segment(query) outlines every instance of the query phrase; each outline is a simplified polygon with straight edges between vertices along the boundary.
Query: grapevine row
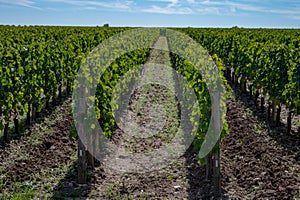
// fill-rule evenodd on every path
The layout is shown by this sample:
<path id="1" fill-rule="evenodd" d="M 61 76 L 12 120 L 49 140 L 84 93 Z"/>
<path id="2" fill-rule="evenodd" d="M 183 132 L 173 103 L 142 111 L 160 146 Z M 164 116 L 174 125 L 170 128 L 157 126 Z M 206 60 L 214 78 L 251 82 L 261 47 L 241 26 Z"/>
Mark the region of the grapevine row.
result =
<path id="1" fill-rule="evenodd" d="M 78 69 L 82 61 L 88 53 L 102 41 L 115 33 L 125 30 L 124 28 L 105 28 L 71 27 L 41 27 L 31 26 L 27 27 L 5 26 L 0 26 L 0 123 L 0 130 L 4 130 L 4 139 L 8 140 L 8 134 L 9 124 L 14 120 L 15 132 L 19 133 L 19 121 L 22 116 L 27 115 L 27 124 L 30 124 L 30 118 L 35 118 L 36 113 L 40 112 L 42 108 L 48 108 L 51 101 L 54 105 L 58 96 L 62 97 L 63 88 L 65 88 L 67 93 L 71 93 L 72 84 Z"/>
<path id="2" fill-rule="evenodd" d="M 288 108 L 289 112 L 288 117 L 288 133 L 291 129 L 291 122 L 292 114 L 300 113 L 300 36 L 300 30 L 260 29 L 196 29 L 191 28 L 182 30 L 206 48 L 212 54 L 217 54 L 227 66 L 226 75 L 235 82 L 239 81 L 242 87 L 243 91 L 247 92 L 249 90 L 251 98 L 253 96 L 256 103 L 260 93 L 262 106 L 263 109 L 265 100 L 269 104 L 268 111 L 268 115 L 271 115 L 270 112 L 272 110 L 272 116 L 269 116 L 275 124 L 279 124 L 281 107 L 283 105 Z"/>

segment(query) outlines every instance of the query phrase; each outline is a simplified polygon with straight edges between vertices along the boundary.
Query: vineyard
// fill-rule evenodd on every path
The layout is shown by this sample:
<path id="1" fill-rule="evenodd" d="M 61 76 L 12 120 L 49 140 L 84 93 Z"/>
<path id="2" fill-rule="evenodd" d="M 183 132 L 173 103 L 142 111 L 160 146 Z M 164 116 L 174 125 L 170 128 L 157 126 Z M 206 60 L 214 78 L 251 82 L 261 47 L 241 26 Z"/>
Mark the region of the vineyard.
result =
<path id="1" fill-rule="evenodd" d="M 0 181 L 0 199 L 66 199 L 70 198 L 93 199 L 296 199 L 300 197 L 300 29 L 260 29 L 176 28 L 170 29 L 150 28 L 146 29 L 95 27 L 0 26 Z M 138 137 L 140 133 L 146 137 Z"/>
<path id="2" fill-rule="evenodd" d="M 299 36 L 300 32 L 296 30 L 224 30 L 217 29 L 215 30 L 206 30 L 202 31 L 189 29 L 191 30 L 185 30 L 191 37 L 199 42 L 213 54 L 217 54 L 227 66 L 226 72 L 226 76 L 234 82 L 240 82 L 240 86 L 244 92 L 249 91 L 251 98 L 254 93 L 254 102 L 257 103 L 257 99 L 261 97 L 261 107 L 263 110 L 265 101 L 268 105 L 268 117 L 271 117 L 270 111 L 272 110 L 272 121 L 279 125 L 281 108 L 283 105 L 288 111 L 288 133 L 291 128 L 291 120 L 294 113 L 299 114 L 300 105 L 299 74 L 300 74 L 299 61 L 300 57 L 299 52 Z"/>

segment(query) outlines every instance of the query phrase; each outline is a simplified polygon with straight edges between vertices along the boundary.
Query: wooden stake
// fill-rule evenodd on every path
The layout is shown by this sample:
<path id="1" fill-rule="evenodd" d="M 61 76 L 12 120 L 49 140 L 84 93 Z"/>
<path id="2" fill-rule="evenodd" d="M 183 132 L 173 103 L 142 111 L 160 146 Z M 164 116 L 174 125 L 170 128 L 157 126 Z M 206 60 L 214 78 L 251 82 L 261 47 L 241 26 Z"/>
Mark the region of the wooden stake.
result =
<path id="1" fill-rule="evenodd" d="M 275 98 L 272 98 L 272 122 L 273 124 L 276 120 L 276 102 Z"/>
<path id="2" fill-rule="evenodd" d="M 88 161 L 88 165 L 89 165 L 94 169 L 95 164 L 94 153 L 94 147 L 95 143 L 93 134 L 89 136 L 89 141 L 90 139 L 89 145 L 93 145 L 87 149 L 89 149 L 87 152 Z"/>
<path id="3" fill-rule="evenodd" d="M 253 84 L 249 85 L 249 91 L 250 99 L 254 98 L 253 97 L 253 95 L 252 91 L 253 85 L 251 85 Z"/>
<path id="4" fill-rule="evenodd" d="M 218 149 L 214 154 L 213 158 L 214 158 L 213 160 L 214 164 L 213 168 L 214 180 L 214 186 L 215 190 L 214 191 L 214 195 L 215 197 L 219 197 L 221 193 L 221 182 L 220 173 L 221 175 L 220 170 L 220 150 L 218 147 Z M 219 146 L 219 139 L 217 145 Z"/>
<path id="5" fill-rule="evenodd" d="M 206 157 L 206 180 L 211 180 L 213 172 L 213 166 L 212 168 L 213 163 L 212 154 L 211 151 Z"/>
<path id="6" fill-rule="evenodd" d="M 280 120 L 281 106 L 279 103 L 277 110 L 276 119 L 276 124 L 274 125 L 279 126 Z"/>
<path id="7" fill-rule="evenodd" d="M 264 107 L 265 101 L 264 96 L 261 96 L 261 110 L 262 114 L 264 111 Z"/>
<path id="8" fill-rule="evenodd" d="M 213 157 L 213 172 L 214 178 L 213 176 L 214 189 L 214 193 L 215 197 L 219 197 L 221 193 L 221 189 L 220 166 L 220 140 L 218 137 L 218 140 L 216 144 L 215 143 L 215 147 L 217 147 L 217 150 L 214 150 Z M 213 101 L 216 102 L 216 108 L 214 109 L 213 116 L 213 125 L 215 130 L 221 134 L 221 125 L 220 102 L 220 95 L 221 94 L 217 93 L 213 95 Z"/>
<path id="9" fill-rule="evenodd" d="M 4 136 L 4 141 L 7 142 L 8 142 L 8 135 L 9 125 L 10 124 L 6 123 L 4 129 L 4 134 L 3 138 Z"/>
<path id="10" fill-rule="evenodd" d="M 78 139 L 78 182 L 79 184 L 83 184 L 86 183 L 86 171 L 87 167 L 86 160 L 86 150 L 84 144 L 82 142 L 80 136 Z"/>
<path id="11" fill-rule="evenodd" d="M 18 136 L 20 134 L 19 129 L 19 121 L 17 117 L 17 115 L 14 119 L 15 132 Z"/>

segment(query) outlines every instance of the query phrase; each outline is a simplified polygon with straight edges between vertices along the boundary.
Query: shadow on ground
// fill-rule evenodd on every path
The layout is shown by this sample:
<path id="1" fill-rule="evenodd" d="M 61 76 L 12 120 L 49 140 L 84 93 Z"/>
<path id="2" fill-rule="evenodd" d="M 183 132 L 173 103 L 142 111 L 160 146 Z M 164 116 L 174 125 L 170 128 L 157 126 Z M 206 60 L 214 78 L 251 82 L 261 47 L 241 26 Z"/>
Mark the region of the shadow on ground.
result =
<path id="1" fill-rule="evenodd" d="M 287 134 L 287 129 L 286 124 L 285 124 L 281 121 L 279 125 L 276 128 L 274 125 L 268 118 L 267 115 L 267 108 L 265 107 L 263 112 L 257 105 L 256 107 L 254 101 L 252 98 L 251 100 L 249 95 L 242 92 L 239 87 L 238 87 L 234 84 L 231 83 L 233 82 L 228 81 L 229 85 L 231 86 L 232 90 L 235 95 L 237 100 L 241 101 L 245 106 L 251 110 L 256 118 L 261 122 L 266 124 L 268 128 L 269 134 L 279 145 L 283 147 L 286 152 L 290 155 L 294 156 L 294 157 L 298 164 L 300 163 L 300 141 L 298 137 L 297 139 L 297 134 L 295 130 L 291 130 L 291 134 Z M 257 104 L 260 105 L 260 99 Z"/>
<path id="2" fill-rule="evenodd" d="M 224 199 L 224 200 L 228 199 L 226 196 L 225 191 L 221 188 L 221 193 L 219 197 L 214 197 L 214 189 L 213 185 L 211 181 L 206 179 L 206 170 L 205 166 L 200 166 L 197 161 L 196 158 L 196 153 L 191 144 L 191 146 L 186 152 L 184 156 L 186 160 L 185 164 L 188 171 L 188 175 L 187 176 L 189 183 L 188 193 L 189 195 L 188 199 L 190 200 L 209 199 Z"/>
<path id="3" fill-rule="evenodd" d="M 49 108 L 48 109 L 46 108 L 42 109 L 40 113 L 37 113 L 36 119 L 33 121 L 31 121 L 30 125 L 25 125 L 25 123 L 26 119 L 24 119 L 20 120 L 19 125 L 20 129 L 19 130 L 19 134 L 16 134 L 13 126 L 8 131 L 8 141 L 4 141 L 4 139 L 3 134 L 0 138 L 0 149 L 4 149 L 9 146 L 9 143 L 14 140 L 19 141 L 22 137 L 26 135 L 30 135 L 31 132 L 30 131 L 33 126 L 40 123 L 44 122 L 46 118 L 50 116 L 56 109 L 63 105 L 66 100 L 72 96 L 70 95 L 65 95 L 61 98 L 57 99 L 55 103 L 51 104 L 49 104 Z M 27 129 L 28 131 L 28 132 L 26 131 Z"/>
<path id="4" fill-rule="evenodd" d="M 78 175 L 77 166 L 77 161 L 74 161 L 70 167 L 69 168 L 64 178 L 61 179 L 58 184 L 54 187 L 51 199 L 87 199 L 92 190 L 92 186 L 93 182 L 91 180 L 92 175 L 93 177 L 94 172 L 90 167 L 88 170 L 88 180 L 86 184 L 78 184 L 77 179 L 77 173 Z"/>

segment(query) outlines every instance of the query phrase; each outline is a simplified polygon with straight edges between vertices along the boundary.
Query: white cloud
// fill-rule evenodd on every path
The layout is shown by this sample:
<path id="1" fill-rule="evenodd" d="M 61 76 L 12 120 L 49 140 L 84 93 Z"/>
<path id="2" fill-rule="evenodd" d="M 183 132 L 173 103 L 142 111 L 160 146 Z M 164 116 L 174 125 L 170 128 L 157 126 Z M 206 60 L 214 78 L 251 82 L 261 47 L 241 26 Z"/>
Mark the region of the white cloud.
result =
<path id="1" fill-rule="evenodd" d="M 236 9 L 248 11 L 260 11 L 264 10 L 260 7 L 255 6 L 248 4 L 237 3 L 229 1 L 216 2 L 216 1 L 205 0 L 199 3 L 199 4 L 207 6 L 222 6 L 226 8 L 228 8 L 233 11 L 236 11 Z"/>
<path id="2" fill-rule="evenodd" d="M 20 6 L 31 8 L 41 10 L 41 8 L 33 5 L 36 3 L 34 1 L 26 0 L 0 0 L 0 3 L 10 4 Z"/>
<path id="3" fill-rule="evenodd" d="M 106 8 L 121 9 L 130 9 L 130 2 L 123 3 L 115 2 L 111 2 L 107 3 L 105 2 L 89 1 L 83 1 L 87 4 L 85 5 L 92 5 L 101 7 Z"/>
<path id="4" fill-rule="evenodd" d="M 87 7 L 83 7 L 84 10 L 97 10 L 97 8 L 96 7 L 88 6 Z"/>
<path id="5" fill-rule="evenodd" d="M 178 0 L 150 0 L 148 1 L 155 2 L 163 2 L 172 4 L 176 4 L 180 1 Z"/>
<path id="6" fill-rule="evenodd" d="M 271 9 L 268 7 L 257 6 L 247 3 L 239 3 L 231 1 L 217 1 L 205 0 L 197 3 L 200 6 L 199 11 L 204 12 L 210 13 L 214 11 L 225 14 L 228 13 L 232 14 L 236 13 L 240 10 L 241 11 L 258 12 L 263 13 L 271 13 L 276 14 L 285 15 L 290 18 L 298 19 L 300 11 L 300 9 L 293 9 L 286 7 L 287 8 L 277 9 Z M 295 1 L 286 1 L 290 3 Z"/>
<path id="7" fill-rule="evenodd" d="M 194 12 L 189 8 L 163 8 L 158 6 L 154 6 L 154 5 L 150 8 L 141 10 L 144 12 L 152 13 L 169 14 L 191 14 Z"/>
<path id="8" fill-rule="evenodd" d="M 129 10 L 131 9 L 130 6 L 133 2 L 134 1 L 127 1 L 120 3 L 119 1 L 115 2 L 114 1 L 106 2 L 94 1 L 76 0 L 47 0 L 45 1 L 52 2 L 56 2 L 68 4 L 83 7 L 81 8 L 87 9 L 85 8 L 92 9 L 96 9 L 100 7 L 103 8 L 115 9 L 120 10 Z"/>
<path id="9" fill-rule="evenodd" d="M 203 7 L 205 8 L 200 8 L 196 10 L 200 13 L 198 14 L 215 14 L 219 15 L 221 13 L 220 8 L 216 7 Z"/>
<path id="10" fill-rule="evenodd" d="M 221 1 L 223 2 L 217 1 L 219 2 L 215 1 L 205 0 L 201 2 L 200 3 L 200 4 L 205 5 L 223 6 L 226 7 L 234 7 L 241 10 L 249 11 L 266 12 L 270 12 L 274 13 L 275 12 L 281 14 L 279 13 L 284 13 L 289 12 L 292 10 L 283 9 L 279 10 L 275 10 L 263 7 L 251 5 L 251 4 L 238 3 L 230 1 Z M 294 12 L 300 12 L 299 8 L 297 11 L 296 10 L 292 12 Z"/>
<path id="11" fill-rule="evenodd" d="M 142 9 L 142 12 L 152 13 L 169 14 L 191 14 L 193 13 L 192 9 L 191 9 L 187 7 L 182 6 L 182 5 L 179 0 L 150 0 L 148 1 L 154 2 L 158 2 L 167 3 L 165 7 L 160 6 L 156 5 L 152 5 L 150 8 L 146 8 Z"/>
<path id="12" fill-rule="evenodd" d="M 149 1 L 155 2 L 159 2 L 168 3 L 167 6 L 167 8 L 170 8 L 175 6 L 178 5 L 179 1 L 180 0 L 151 0 Z"/>
<path id="13" fill-rule="evenodd" d="M 281 9 L 283 10 L 269 9 L 271 10 L 266 10 L 266 12 L 268 12 L 278 14 L 283 14 L 298 15 L 300 12 L 300 10 L 293 10 L 291 9 L 287 10 Z"/>
<path id="14" fill-rule="evenodd" d="M 282 15 L 286 15 L 287 17 L 287 18 L 296 20 L 300 20 L 300 11 L 296 9 L 291 9 L 283 10 L 285 9 L 281 10 L 271 9 L 270 10 L 266 10 L 266 12 L 277 14 Z"/>
<path id="15" fill-rule="evenodd" d="M 187 0 L 187 2 L 191 4 L 195 4 L 197 2 L 194 0 Z"/>
<path id="16" fill-rule="evenodd" d="M 291 19 L 296 20 L 300 20 L 300 15 L 293 15 L 288 17 Z"/>

